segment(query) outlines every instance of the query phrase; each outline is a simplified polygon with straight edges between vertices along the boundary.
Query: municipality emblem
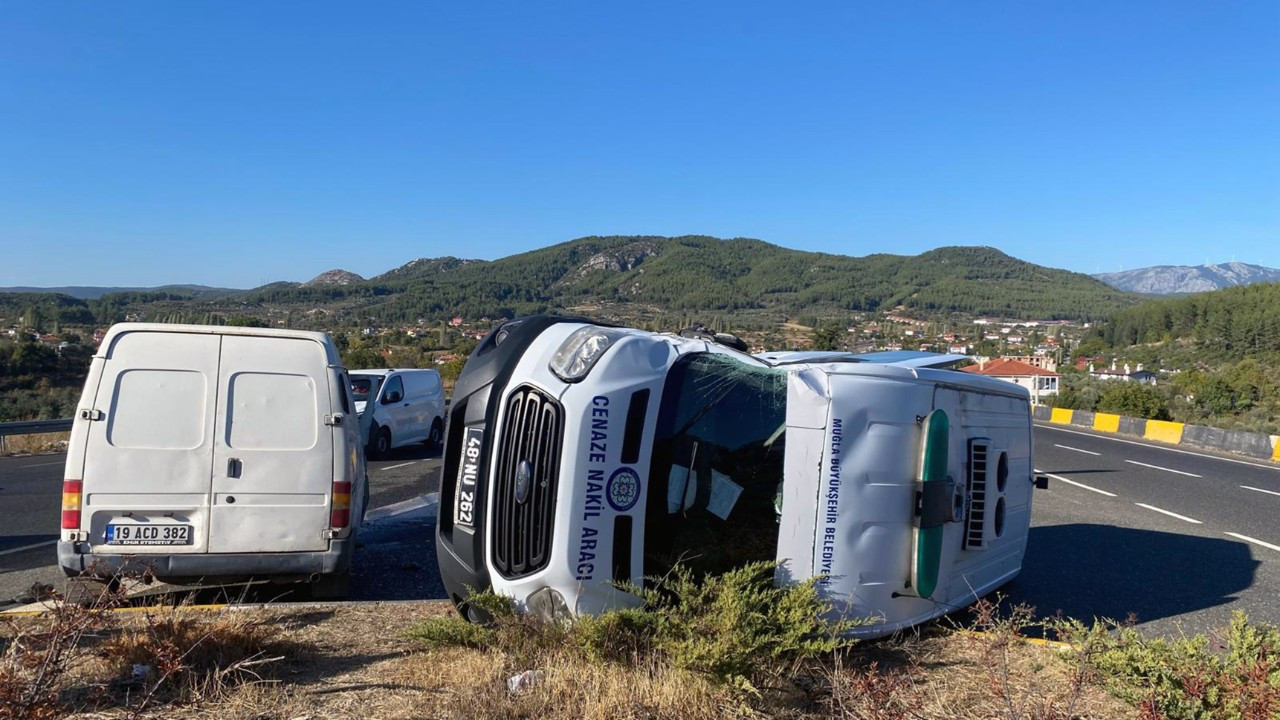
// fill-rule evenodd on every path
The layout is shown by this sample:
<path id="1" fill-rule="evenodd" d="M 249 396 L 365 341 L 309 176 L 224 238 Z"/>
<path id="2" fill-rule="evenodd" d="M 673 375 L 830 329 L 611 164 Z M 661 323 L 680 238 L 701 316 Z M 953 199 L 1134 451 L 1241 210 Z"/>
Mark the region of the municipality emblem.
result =
<path id="1" fill-rule="evenodd" d="M 640 496 L 640 479 L 637 473 L 631 468 L 623 467 L 615 471 L 608 480 L 606 488 L 607 500 L 614 510 L 621 512 L 626 512 L 635 506 Z"/>

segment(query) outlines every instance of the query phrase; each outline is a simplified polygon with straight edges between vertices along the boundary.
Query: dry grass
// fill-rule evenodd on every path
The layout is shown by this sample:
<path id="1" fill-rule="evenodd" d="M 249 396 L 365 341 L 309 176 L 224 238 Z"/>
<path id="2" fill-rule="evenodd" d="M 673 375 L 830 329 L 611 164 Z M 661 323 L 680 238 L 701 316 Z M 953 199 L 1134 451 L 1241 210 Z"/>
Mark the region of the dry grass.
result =
<path id="1" fill-rule="evenodd" d="M 14 435 L 0 438 L 0 456 L 34 454 L 65 451 L 69 440 L 69 431 L 59 433 L 47 433 L 24 435 Z"/>
<path id="2" fill-rule="evenodd" d="M 1134 718 L 1138 713 L 1089 682 L 1076 684 L 1072 654 L 1048 647 L 1009 641 L 999 635 L 947 632 L 860 644 L 853 652 L 802 667 L 793 677 L 749 693 L 715 681 L 711 676 L 670 666 L 655 657 L 635 657 L 623 662 L 590 661 L 570 647 L 521 660 L 492 648 L 428 648 L 409 637 L 409 630 L 427 618 L 454 614 L 449 604 L 424 602 L 195 612 L 182 610 L 116 615 L 118 625 L 87 641 L 85 657 L 66 676 L 60 698 L 86 718 L 225 718 L 232 720 L 471 718 L 831 718 L 870 720 L 1017 718 L 1048 720 L 1068 717 L 1061 712 L 1074 700 L 1073 718 Z M 159 676 L 129 685 L 133 662 L 162 655 L 185 644 L 195 648 L 179 663 L 185 669 L 175 673 L 144 704 L 141 700 Z M 507 678 L 527 670 L 539 671 L 540 679 L 516 694 L 507 691 Z M 281 659 L 257 665 L 247 663 L 277 657 Z"/>

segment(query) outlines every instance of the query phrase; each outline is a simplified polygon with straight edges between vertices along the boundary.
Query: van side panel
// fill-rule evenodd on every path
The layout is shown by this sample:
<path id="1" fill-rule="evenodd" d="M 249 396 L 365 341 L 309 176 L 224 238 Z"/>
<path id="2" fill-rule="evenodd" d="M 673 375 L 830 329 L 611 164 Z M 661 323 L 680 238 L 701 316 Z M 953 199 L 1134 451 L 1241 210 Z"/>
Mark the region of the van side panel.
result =
<path id="1" fill-rule="evenodd" d="M 340 410 L 344 416 L 341 423 L 329 428 L 333 444 L 333 456 L 332 477 L 334 481 L 347 481 L 353 484 L 351 499 L 351 528 L 359 528 L 365 510 L 364 499 L 367 492 L 364 458 L 364 446 L 358 417 L 355 411 L 355 403 L 348 377 L 340 368 L 330 368 L 329 375 L 330 407 Z"/>
<path id="2" fill-rule="evenodd" d="M 332 429 L 323 423 L 330 412 L 329 372 L 323 345 L 309 340 L 273 337 L 226 336 L 223 340 L 215 425 L 209 552 L 228 553 L 314 551 L 328 549 L 327 528 L 333 477 Z"/>
<path id="3" fill-rule="evenodd" d="M 218 360 L 221 340 L 218 336 L 140 331 L 120 334 L 103 355 L 101 377 L 91 407 L 80 408 L 98 412 L 99 420 L 89 421 L 85 442 L 84 487 L 81 527 L 98 553 L 152 554 L 195 553 L 206 551 L 211 462 L 213 453 L 214 398 L 218 385 Z M 108 524 L 179 524 L 192 526 L 192 544 L 107 546 L 106 533 Z"/>

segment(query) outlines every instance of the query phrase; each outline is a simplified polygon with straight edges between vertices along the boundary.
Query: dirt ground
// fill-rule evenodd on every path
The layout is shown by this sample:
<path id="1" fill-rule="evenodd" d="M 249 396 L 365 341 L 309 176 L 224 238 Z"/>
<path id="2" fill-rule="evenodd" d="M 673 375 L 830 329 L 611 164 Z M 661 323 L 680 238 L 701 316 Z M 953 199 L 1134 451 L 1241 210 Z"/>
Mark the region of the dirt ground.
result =
<path id="1" fill-rule="evenodd" d="M 262 652 L 237 676 L 187 683 L 182 693 L 159 693 L 138 711 L 142 690 L 121 696 L 119 675 L 130 667 L 118 648 L 131 646 L 101 635 L 86 640 L 84 657 L 68 676 L 61 698 L 81 718 L 225 718 L 229 720 L 318 720 L 322 718 L 632 718 L 803 717 L 971 719 L 982 718 L 1130 718 L 1137 713 L 1087 681 L 1073 684 L 1070 650 L 1025 642 L 1004 643 L 983 634 L 940 630 L 859 645 L 853 653 L 751 694 L 724 687 L 704 677 L 647 660 L 624 666 L 590 662 L 570 650 L 545 659 L 538 667 L 523 667 L 498 651 L 461 648 L 429 649 L 407 633 L 426 618 L 454 613 L 450 605 L 438 601 L 267 607 L 235 609 L 123 613 L 112 633 L 133 632 L 137 643 L 153 635 L 157 620 L 191 624 L 187 636 L 203 638 L 230 632 L 265 643 Z M 511 693 L 507 679 L 529 670 L 526 687 Z M 43 621 L 30 617 L 21 623 L 29 629 Z M 105 700 L 104 688 L 113 688 L 115 701 Z"/>

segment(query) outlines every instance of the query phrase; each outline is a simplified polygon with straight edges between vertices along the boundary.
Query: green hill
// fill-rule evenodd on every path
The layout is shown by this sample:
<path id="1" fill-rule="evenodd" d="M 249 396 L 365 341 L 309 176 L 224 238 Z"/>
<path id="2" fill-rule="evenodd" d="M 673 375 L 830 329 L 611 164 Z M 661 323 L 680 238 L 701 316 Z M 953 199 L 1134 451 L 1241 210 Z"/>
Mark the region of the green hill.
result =
<path id="1" fill-rule="evenodd" d="M 987 247 L 946 247 L 918 256 L 874 255 L 860 258 L 792 250 L 751 239 L 724 240 L 697 236 L 671 238 L 624 236 L 584 238 L 494 261 L 420 260 L 346 290 L 344 296 L 386 297 L 367 306 L 373 318 L 407 321 L 413 318 L 455 312 L 471 317 L 520 314 L 602 303 L 665 311 L 712 312 L 745 311 L 779 317 L 883 309 L 900 305 L 914 309 L 1027 318 L 1093 320 L 1134 303 L 1136 299 L 1081 274 L 1036 266 Z"/>
<path id="2" fill-rule="evenodd" d="M 857 257 L 792 250 L 756 240 L 689 237 L 614 236 L 583 238 L 492 261 L 465 260 L 452 257 L 419 259 L 362 283 L 309 286 L 279 282 L 253 290 L 210 297 L 162 293 L 119 293 L 81 302 L 103 324 L 131 312 L 155 319 L 183 319 L 199 323 L 217 315 L 266 313 L 295 325 L 331 325 L 337 322 L 403 323 L 461 315 L 470 318 L 508 316 L 585 307 L 631 320 L 667 313 L 729 313 L 771 323 L 788 317 L 833 315 L 903 306 L 911 310 L 1020 318 L 1094 320 L 1133 304 L 1137 299 L 1085 275 L 1033 265 L 987 247 L 946 247 L 917 256 L 879 255 Z"/>

